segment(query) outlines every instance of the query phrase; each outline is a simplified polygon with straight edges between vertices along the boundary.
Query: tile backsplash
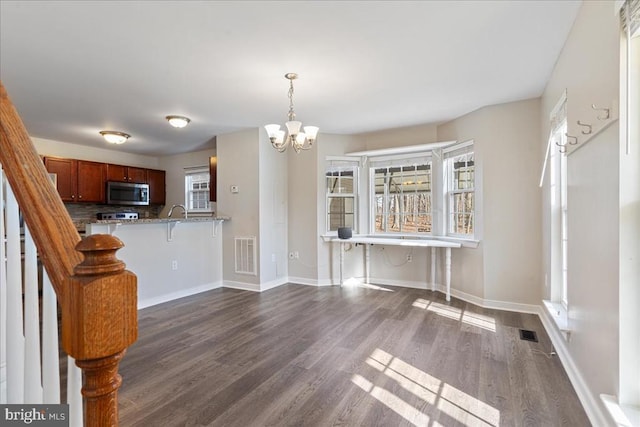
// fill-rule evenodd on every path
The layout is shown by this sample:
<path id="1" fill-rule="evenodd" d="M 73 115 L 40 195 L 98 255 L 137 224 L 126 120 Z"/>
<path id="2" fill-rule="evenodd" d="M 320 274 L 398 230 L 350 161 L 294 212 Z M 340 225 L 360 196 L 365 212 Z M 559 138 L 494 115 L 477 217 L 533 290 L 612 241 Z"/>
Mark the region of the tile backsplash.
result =
<path id="1" fill-rule="evenodd" d="M 157 218 L 163 207 L 162 205 L 138 206 L 122 206 L 84 203 L 66 203 L 65 206 L 68 211 L 70 216 L 74 222 L 89 222 L 97 220 L 97 213 L 135 212 L 138 212 L 140 218 Z"/>

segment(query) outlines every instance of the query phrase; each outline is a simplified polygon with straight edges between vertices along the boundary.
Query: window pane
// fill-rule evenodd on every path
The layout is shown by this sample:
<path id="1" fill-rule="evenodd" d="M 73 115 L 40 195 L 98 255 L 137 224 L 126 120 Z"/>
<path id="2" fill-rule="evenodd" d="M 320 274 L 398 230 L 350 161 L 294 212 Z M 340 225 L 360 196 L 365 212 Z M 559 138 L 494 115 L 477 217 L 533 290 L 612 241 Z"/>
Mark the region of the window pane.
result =
<path id="1" fill-rule="evenodd" d="M 455 157 L 451 160 L 453 165 L 453 181 L 449 189 L 456 190 L 470 189 L 474 188 L 474 153 L 470 153 Z"/>
<path id="2" fill-rule="evenodd" d="M 353 171 L 341 171 L 337 172 L 327 172 L 327 193 L 346 193 L 348 194 L 353 193 L 353 181 L 354 183 L 353 175 Z"/>
<path id="3" fill-rule="evenodd" d="M 464 192 L 462 193 L 455 193 L 452 195 L 453 199 L 453 207 L 452 212 L 457 213 L 470 213 L 474 211 L 474 193 L 470 192 Z"/>
<path id="4" fill-rule="evenodd" d="M 353 229 L 354 224 L 353 220 L 355 215 L 351 214 L 331 214 L 331 212 L 328 216 L 329 231 L 336 231 L 340 227 L 352 227 Z"/>
<path id="5" fill-rule="evenodd" d="M 375 169 L 374 178 L 375 204 L 373 208 L 375 216 L 374 227 L 377 232 L 423 233 L 431 231 L 431 219 L 426 220 L 426 215 L 431 213 L 431 163 L 418 165 L 392 166 Z"/>
<path id="6" fill-rule="evenodd" d="M 197 172 L 195 173 L 187 173 L 185 176 L 185 201 L 186 199 L 187 210 L 210 210 L 209 193 L 209 181 L 210 177 L 208 172 Z"/>
<path id="7" fill-rule="evenodd" d="M 475 181 L 475 156 L 473 152 L 469 152 L 459 155 L 450 157 L 446 159 L 446 167 L 448 171 L 446 177 L 448 181 L 446 185 L 448 193 L 448 224 L 447 228 L 449 233 L 461 235 L 473 235 L 474 231 L 474 219 L 475 199 L 474 195 Z"/>
<path id="8" fill-rule="evenodd" d="M 473 223 L 473 213 L 454 213 L 451 217 L 451 227 L 450 232 L 456 234 L 465 234 L 472 235 L 474 230 Z"/>

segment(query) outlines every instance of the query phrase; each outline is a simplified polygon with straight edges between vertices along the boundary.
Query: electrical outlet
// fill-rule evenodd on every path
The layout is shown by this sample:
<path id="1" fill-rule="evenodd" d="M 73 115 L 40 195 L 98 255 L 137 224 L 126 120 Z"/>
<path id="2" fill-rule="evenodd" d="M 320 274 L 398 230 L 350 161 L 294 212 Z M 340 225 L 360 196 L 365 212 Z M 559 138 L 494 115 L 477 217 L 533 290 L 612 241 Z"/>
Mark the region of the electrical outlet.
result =
<path id="1" fill-rule="evenodd" d="M 408 263 L 412 262 L 412 254 L 407 254 L 406 258 L 407 262 L 410 262 Z"/>
<path id="2" fill-rule="evenodd" d="M 178 270 L 178 264 L 177 260 L 173 260 L 171 263 L 171 266 L 172 270 Z"/>

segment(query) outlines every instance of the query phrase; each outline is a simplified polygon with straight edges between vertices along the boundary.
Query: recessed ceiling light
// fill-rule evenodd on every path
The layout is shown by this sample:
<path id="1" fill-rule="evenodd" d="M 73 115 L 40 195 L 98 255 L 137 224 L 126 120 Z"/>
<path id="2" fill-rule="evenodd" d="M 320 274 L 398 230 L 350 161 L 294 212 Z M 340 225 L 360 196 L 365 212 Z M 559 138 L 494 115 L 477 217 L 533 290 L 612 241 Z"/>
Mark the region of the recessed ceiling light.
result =
<path id="1" fill-rule="evenodd" d="M 187 126 L 190 122 L 191 121 L 189 118 L 182 116 L 172 115 L 168 115 L 170 116 L 166 116 L 166 118 L 170 124 L 172 126 L 176 128 L 183 128 Z"/>
<path id="2" fill-rule="evenodd" d="M 115 144 L 122 144 L 127 141 L 127 140 L 130 136 L 130 135 L 122 132 L 116 131 L 100 131 L 99 133 L 102 135 L 107 142 Z"/>

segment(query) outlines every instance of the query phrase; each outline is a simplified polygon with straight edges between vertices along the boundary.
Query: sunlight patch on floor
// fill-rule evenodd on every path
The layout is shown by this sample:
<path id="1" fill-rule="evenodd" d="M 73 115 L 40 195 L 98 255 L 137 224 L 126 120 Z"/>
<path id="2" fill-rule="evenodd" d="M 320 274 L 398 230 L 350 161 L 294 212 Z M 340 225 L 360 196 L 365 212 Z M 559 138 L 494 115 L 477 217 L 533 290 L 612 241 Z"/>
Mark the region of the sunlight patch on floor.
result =
<path id="1" fill-rule="evenodd" d="M 434 406 L 449 417 L 468 426 L 499 426 L 500 418 L 500 412 L 491 406 L 396 357 L 378 348 L 366 360 L 366 364 L 395 381 L 401 387 L 429 405 Z M 362 376 L 357 374 L 352 377 L 353 383 L 414 425 L 426 425 L 429 420 L 429 416 L 423 413 L 402 399 L 386 389 L 376 385 Z"/>
<path id="2" fill-rule="evenodd" d="M 496 332 L 496 323 L 493 317 L 471 312 L 454 307 L 420 298 L 417 298 L 412 304 L 412 306 L 418 308 L 426 310 L 447 318 L 459 321 L 466 324 L 484 329 L 492 332 Z"/>

